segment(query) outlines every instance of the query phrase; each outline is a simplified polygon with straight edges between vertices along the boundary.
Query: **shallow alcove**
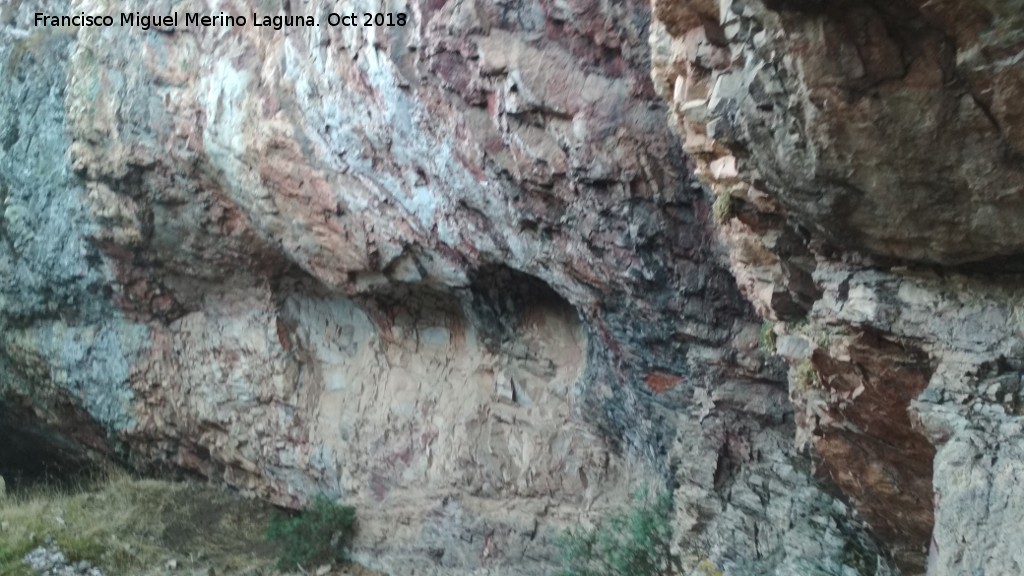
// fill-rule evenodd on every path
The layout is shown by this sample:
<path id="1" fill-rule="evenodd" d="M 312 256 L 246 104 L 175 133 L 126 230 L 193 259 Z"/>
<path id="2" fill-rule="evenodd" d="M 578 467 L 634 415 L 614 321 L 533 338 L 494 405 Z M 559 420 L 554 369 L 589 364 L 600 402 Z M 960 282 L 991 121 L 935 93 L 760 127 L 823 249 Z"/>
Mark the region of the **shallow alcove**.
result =
<path id="1" fill-rule="evenodd" d="M 63 485 L 75 484 L 101 459 L 99 455 L 77 443 L 72 442 L 53 425 L 45 423 L 13 396 L 0 398 L 0 475 L 5 479 L 7 487 L 14 490 L 40 483 Z M 71 417 L 63 423 L 70 424 Z M 74 410 L 68 406 L 68 412 Z"/>

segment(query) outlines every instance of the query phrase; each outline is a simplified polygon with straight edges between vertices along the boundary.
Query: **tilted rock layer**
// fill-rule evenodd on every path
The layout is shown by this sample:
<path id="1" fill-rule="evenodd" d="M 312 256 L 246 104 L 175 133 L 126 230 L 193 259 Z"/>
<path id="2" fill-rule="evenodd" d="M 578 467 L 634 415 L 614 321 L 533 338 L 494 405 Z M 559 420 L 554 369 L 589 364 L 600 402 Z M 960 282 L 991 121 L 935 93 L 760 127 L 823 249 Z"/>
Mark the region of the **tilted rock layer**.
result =
<path id="1" fill-rule="evenodd" d="M 408 15 L 404 27 L 330 27 L 325 21 L 337 2 L 251 1 L 20 1 L 0 11 L 0 410 L 27 423 L 10 432 L 55 452 L 118 456 L 142 470 L 188 470 L 294 508 L 323 491 L 359 508 L 358 560 L 393 574 L 543 574 L 551 571 L 557 530 L 621 504 L 637 483 L 668 481 L 675 490 L 679 544 L 689 563 L 737 574 L 876 574 L 1013 570 L 1015 499 L 1019 332 L 1012 280 L 911 268 L 899 261 L 946 265 L 997 260 L 1009 271 L 1019 250 L 1020 187 L 1017 32 L 1013 2 L 956 12 L 915 5 L 655 2 L 607 0 L 395 1 L 385 10 Z M 319 27 L 68 28 L 32 28 L 33 12 L 171 12 L 313 16 Z M 356 13 L 383 11 L 379 2 L 346 4 Z M 711 207 L 690 169 L 710 184 L 716 200 Z M 764 353 L 770 342 L 791 365 L 787 392 L 785 363 Z M 813 448 L 819 465 L 794 448 L 794 437 Z"/>

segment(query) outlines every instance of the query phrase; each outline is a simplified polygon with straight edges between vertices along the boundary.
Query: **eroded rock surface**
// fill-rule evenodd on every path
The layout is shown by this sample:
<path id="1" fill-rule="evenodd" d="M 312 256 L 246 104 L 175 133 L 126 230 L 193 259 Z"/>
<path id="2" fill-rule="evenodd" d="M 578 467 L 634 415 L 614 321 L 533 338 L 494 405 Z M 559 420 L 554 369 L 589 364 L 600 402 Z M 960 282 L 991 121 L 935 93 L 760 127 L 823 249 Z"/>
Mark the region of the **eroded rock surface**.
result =
<path id="1" fill-rule="evenodd" d="M 687 2 L 655 0 L 652 39 L 655 87 L 672 106 L 672 121 L 701 178 L 712 190 L 720 236 L 729 249 L 731 267 L 740 287 L 772 329 L 768 340 L 790 364 L 790 396 L 796 406 L 800 444 L 813 446 L 821 466 L 858 509 L 907 574 L 1015 573 L 1021 569 L 1017 534 L 1005 524 L 1021 494 L 1011 478 L 1019 462 L 1009 447 L 1019 443 L 1020 412 L 1016 406 L 1022 345 L 1018 231 L 1024 184 L 1019 107 L 1005 105 L 1021 98 L 1024 45 L 1021 2 Z"/>
<path id="2" fill-rule="evenodd" d="M 627 1 L 398 1 L 387 8 L 409 15 L 406 28 L 333 28 L 322 24 L 334 2 L 48 1 L 6 3 L 0 30 L 0 384 L 5 400 L 91 453 L 114 452 L 141 469 L 186 469 L 291 507 L 320 492 L 342 497 L 360 509 L 359 561 L 392 574 L 541 574 L 551 570 L 557 530 L 622 503 L 635 483 L 668 481 L 675 488 L 680 545 L 693 565 L 706 561 L 730 574 L 853 574 L 1015 572 L 1015 543 L 1020 313 L 1014 278 L 980 276 L 978 269 L 1010 273 L 1020 252 L 1021 170 L 1017 2 L 964 4 L 962 12 L 932 3 L 654 2 Z M 34 11 L 171 11 L 312 15 L 322 25 L 308 28 L 32 29 Z M 763 353 L 772 330 L 790 369 Z M 687 161 L 718 199 L 710 206 Z M 792 444 L 795 437 L 821 459 L 816 465 Z M 380 10 L 377 2 L 357 1 L 355 12 Z"/>
<path id="3" fill-rule="evenodd" d="M 636 483 L 669 475 L 686 487 L 678 506 L 698 536 L 721 531 L 728 538 L 689 541 L 696 560 L 783 574 L 801 562 L 829 575 L 879 561 L 879 552 L 838 502 L 806 476 L 806 463 L 789 449 L 793 426 L 779 370 L 757 350 L 757 324 L 709 240 L 708 206 L 690 176 L 648 78 L 648 7 L 642 3 L 399 3 L 414 25 L 395 29 L 179 29 L 172 31 L 32 30 L 32 11 L 66 9 L 53 3 L 19 2 L 4 8 L 3 128 L 2 373 L 6 396 L 35 407 L 36 417 L 53 425 L 63 420 L 53 407 L 68 403 L 103 426 L 109 444 L 139 468 L 177 467 L 218 479 L 281 504 L 297 506 L 320 491 L 343 497 L 361 510 L 360 561 L 395 574 L 540 574 L 551 570 L 553 536 L 560 527 L 619 503 Z M 302 11 L 322 19 L 328 2 L 217 5 L 233 13 Z M 127 3 L 122 11 L 213 10 L 206 2 Z M 106 3 L 76 2 L 71 11 L 113 10 Z"/>

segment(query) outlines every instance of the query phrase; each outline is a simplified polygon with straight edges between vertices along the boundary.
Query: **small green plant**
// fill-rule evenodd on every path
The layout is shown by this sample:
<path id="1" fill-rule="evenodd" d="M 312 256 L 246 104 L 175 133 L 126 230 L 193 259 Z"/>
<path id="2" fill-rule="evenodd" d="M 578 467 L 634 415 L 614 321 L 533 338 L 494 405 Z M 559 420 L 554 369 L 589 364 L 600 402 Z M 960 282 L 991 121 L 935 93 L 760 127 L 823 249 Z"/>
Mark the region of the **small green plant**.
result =
<path id="1" fill-rule="evenodd" d="M 792 389 L 796 392 L 803 392 L 809 389 L 821 387 L 821 380 L 819 375 L 814 366 L 810 360 L 801 360 L 794 368 L 793 376 L 791 380 L 792 384 Z"/>
<path id="2" fill-rule="evenodd" d="M 763 320 L 759 334 L 759 344 L 761 352 L 766 356 L 771 356 L 775 354 L 776 350 L 777 337 L 774 331 L 775 322 L 768 320 Z"/>
<path id="3" fill-rule="evenodd" d="M 346 550 L 355 534 L 356 516 L 354 507 L 340 505 L 321 495 L 312 500 L 307 508 L 295 516 L 279 516 L 272 521 L 267 532 L 267 539 L 274 541 L 282 541 L 283 549 L 278 560 L 279 569 L 287 569 L 346 560 Z"/>
<path id="4" fill-rule="evenodd" d="M 580 527 L 566 531 L 559 542 L 565 568 L 559 576 L 669 576 L 682 573 L 682 559 L 672 551 L 672 537 L 671 520 L 673 513 L 672 495 L 668 491 L 651 496 L 646 487 L 642 487 L 634 495 L 634 504 L 631 510 L 600 521 L 590 530 Z"/>
<path id="5" fill-rule="evenodd" d="M 712 214 L 715 224 L 720 226 L 724 224 L 735 214 L 735 210 L 733 198 L 729 193 L 722 191 L 716 195 L 712 208 Z"/>

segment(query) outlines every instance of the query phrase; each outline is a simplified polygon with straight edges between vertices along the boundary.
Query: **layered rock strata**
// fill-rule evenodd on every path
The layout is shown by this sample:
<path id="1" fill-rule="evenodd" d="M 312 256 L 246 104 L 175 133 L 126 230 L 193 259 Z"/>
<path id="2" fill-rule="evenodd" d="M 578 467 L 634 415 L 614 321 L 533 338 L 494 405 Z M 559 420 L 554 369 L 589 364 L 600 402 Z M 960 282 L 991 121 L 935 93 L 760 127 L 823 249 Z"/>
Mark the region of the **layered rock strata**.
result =
<path id="1" fill-rule="evenodd" d="M 852 489 L 840 470 L 814 477 L 809 459 L 792 447 L 798 421 L 840 409 L 798 393 L 796 416 L 787 397 L 783 364 L 764 354 L 761 322 L 743 295 L 763 314 L 792 322 L 812 308 L 826 319 L 852 294 L 839 283 L 833 298 L 823 250 L 807 227 L 789 226 L 785 203 L 767 193 L 748 197 L 767 206 L 722 247 L 713 237 L 713 215 L 754 214 L 743 204 L 713 210 L 685 162 L 689 152 L 701 175 L 712 166 L 686 136 L 683 147 L 667 126 L 663 69 L 672 61 L 672 87 L 684 76 L 687 50 L 661 50 L 682 29 L 653 25 L 646 3 L 593 0 L 484 2 L 430 0 L 388 3 L 386 10 L 408 14 L 406 27 L 323 26 L 331 2 L 48 2 L 8 2 L 0 15 L 0 201 L 0 387 L 6 408 L 45 424 L 50 443 L 115 454 L 140 469 L 191 471 L 290 507 L 320 492 L 343 498 L 361 511 L 357 559 L 393 574 L 541 574 L 551 571 L 558 529 L 618 506 L 637 483 L 668 481 L 675 490 L 680 544 L 689 564 L 740 574 L 892 574 L 891 560 L 835 488 Z M 32 28 L 33 12 L 171 12 L 310 15 L 322 25 L 307 28 L 195 27 L 144 30 Z M 876 325 L 874 332 L 841 348 L 804 346 L 819 374 L 835 374 L 837 390 L 857 387 L 846 375 L 895 328 Z M 880 383 L 895 372 L 913 381 L 892 397 L 907 403 L 933 368 L 902 359 L 927 357 L 931 344 L 896 341 L 871 369 Z M 922 528 L 920 469 L 882 509 L 916 504 L 909 525 Z M 920 558 L 920 542 L 893 540 L 905 568 Z M 953 530 L 935 548 L 938 562 L 958 562 Z M 741 183 L 746 166 L 716 163 L 719 181 Z M 883 446 L 861 458 L 883 470 L 898 450 Z M 841 454 L 849 437 L 827 431 L 821 452 Z M 936 470 L 956 476 L 957 458 L 938 451 Z M 738 241 L 745 242 L 758 267 L 738 266 Z M 962 489 L 943 497 L 951 512 L 966 505 Z M 931 249 L 952 261 L 965 258 L 947 245 Z M 383 10 L 377 2 L 352 2 L 355 12 Z M 942 430 L 938 415 L 916 430 Z M 901 441 L 921 442 L 897 423 Z M 982 378 L 1000 378 L 998 362 Z M 1013 232 L 996 234 L 1009 246 Z"/>
<path id="2" fill-rule="evenodd" d="M 1021 333 L 1019 284 L 1024 167 L 1019 101 L 1024 94 L 1024 38 L 1020 2 L 656 2 L 652 38 L 655 86 L 672 107 L 672 122 L 700 176 L 712 191 L 720 237 L 729 248 L 732 270 L 742 290 L 771 328 L 770 344 L 791 364 L 789 380 L 803 444 L 813 445 L 823 471 L 843 490 L 907 574 L 1016 573 L 1020 568 L 1018 532 L 1007 524 L 1020 490 L 1009 479 L 1019 460 L 1005 452 L 1018 443 Z"/>

